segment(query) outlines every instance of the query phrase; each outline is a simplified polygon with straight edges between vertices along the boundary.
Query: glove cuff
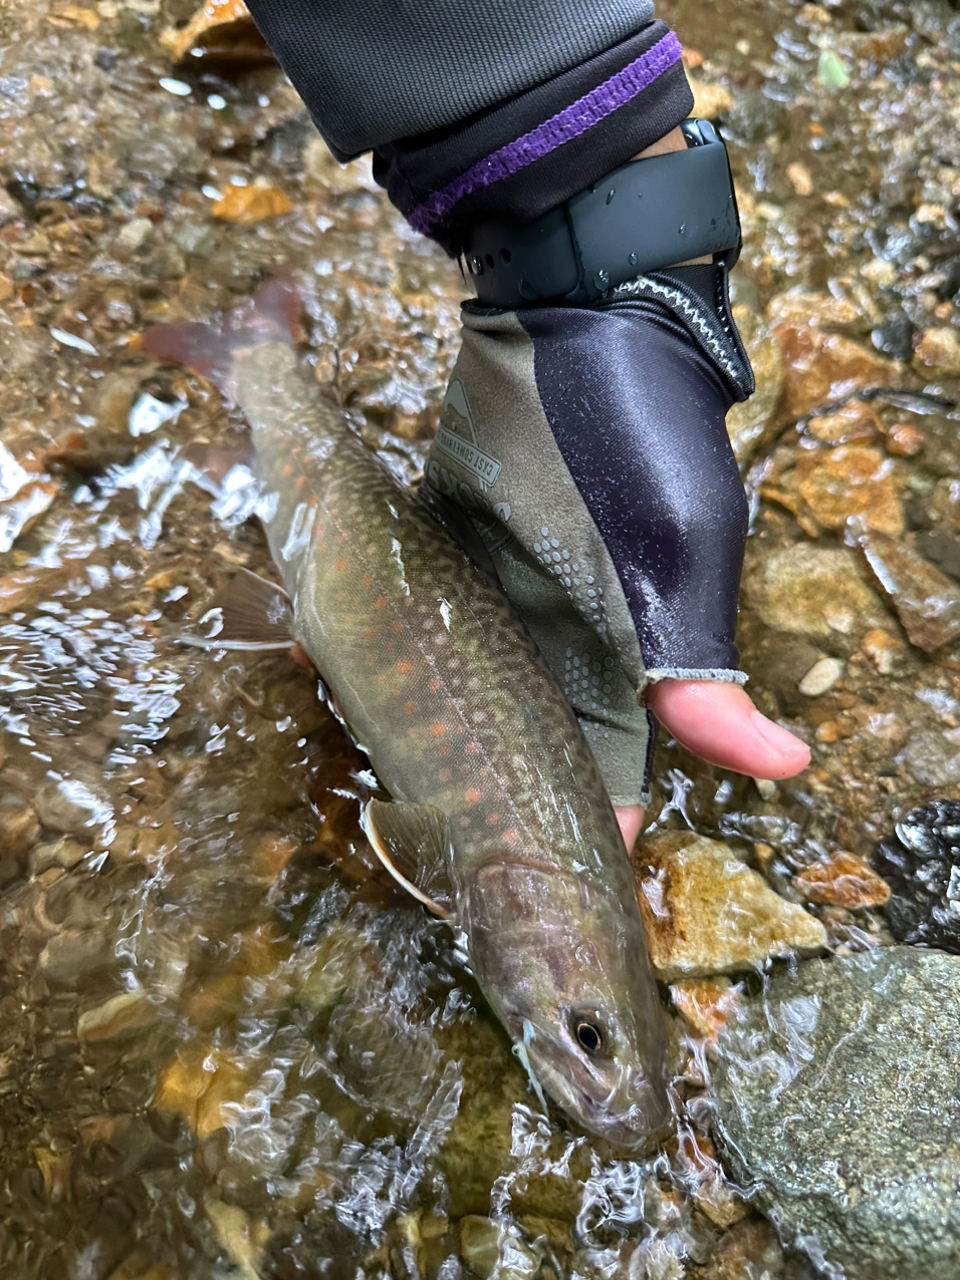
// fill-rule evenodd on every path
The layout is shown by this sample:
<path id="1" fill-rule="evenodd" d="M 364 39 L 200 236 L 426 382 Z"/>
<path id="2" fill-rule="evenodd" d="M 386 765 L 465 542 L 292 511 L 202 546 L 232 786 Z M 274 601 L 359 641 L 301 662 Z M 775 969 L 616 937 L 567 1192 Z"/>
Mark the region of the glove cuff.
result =
<path id="1" fill-rule="evenodd" d="M 689 333 L 698 347 L 720 373 L 734 401 L 743 401 L 753 394 L 756 384 L 749 358 L 732 315 L 728 285 L 729 271 L 723 262 L 662 269 L 636 278 L 610 291 L 597 305 L 603 309 L 615 308 L 617 303 L 641 299 L 657 303 L 670 311 Z"/>

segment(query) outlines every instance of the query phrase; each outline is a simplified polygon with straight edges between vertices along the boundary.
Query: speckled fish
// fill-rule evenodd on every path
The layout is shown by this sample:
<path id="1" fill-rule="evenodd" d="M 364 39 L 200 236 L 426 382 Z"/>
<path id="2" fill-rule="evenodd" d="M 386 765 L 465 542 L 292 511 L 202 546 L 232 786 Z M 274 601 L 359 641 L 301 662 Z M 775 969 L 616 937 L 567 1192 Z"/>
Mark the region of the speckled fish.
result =
<path id="1" fill-rule="evenodd" d="M 394 801 L 369 801 L 362 822 L 374 849 L 399 882 L 455 927 L 485 997 L 508 1030 L 538 1092 L 542 1089 L 586 1128 L 628 1148 L 642 1149 L 663 1133 L 668 1121 L 664 1019 L 646 949 L 632 872 L 609 798 L 580 727 L 549 670 L 503 594 L 413 496 L 401 488 L 356 437 L 341 413 L 300 375 L 294 344 L 296 299 L 288 286 L 273 281 L 219 330 L 200 324 L 151 329 L 144 344 L 153 354 L 182 362 L 211 378 L 243 411 L 251 427 L 264 496 L 259 506 L 272 553 L 290 596 L 290 633 L 313 660 L 343 718 Z M 286 609 L 275 586 L 266 588 L 277 625 Z M 255 628 L 246 630 L 246 647 L 259 647 Z"/>

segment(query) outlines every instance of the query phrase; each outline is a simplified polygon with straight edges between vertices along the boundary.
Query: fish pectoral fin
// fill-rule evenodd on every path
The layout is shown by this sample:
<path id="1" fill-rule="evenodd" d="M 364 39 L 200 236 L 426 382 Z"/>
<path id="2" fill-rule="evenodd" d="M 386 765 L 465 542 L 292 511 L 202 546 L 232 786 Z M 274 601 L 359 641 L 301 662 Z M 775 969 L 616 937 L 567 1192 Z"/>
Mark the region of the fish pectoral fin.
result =
<path id="1" fill-rule="evenodd" d="M 240 566 L 233 566 L 215 596 L 210 607 L 196 625 L 204 631 L 180 631 L 177 636 L 181 642 L 208 649 L 216 648 L 253 651 L 288 650 L 296 643 L 293 628 L 293 609 L 288 595 L 281 587 Z"/>
<path id="2" fill-rule="evenodd" d="M 361 820 L 362 827 L 382 864 L 403 887 L 441 918 L 448 918 L 454 914 L 454 897 L 449 875 L 450 836 L 446 818 L 435 806 L 400 801 L 386 802 L 373 799 L 364 808 Z"/>

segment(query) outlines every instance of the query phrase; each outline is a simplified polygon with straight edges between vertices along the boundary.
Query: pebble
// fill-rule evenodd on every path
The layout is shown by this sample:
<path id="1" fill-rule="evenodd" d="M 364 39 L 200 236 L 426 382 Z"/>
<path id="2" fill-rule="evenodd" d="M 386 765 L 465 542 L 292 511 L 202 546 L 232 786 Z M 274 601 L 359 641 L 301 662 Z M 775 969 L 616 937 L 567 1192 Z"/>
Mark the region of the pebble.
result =
<path id="1" fill-rule="evenodd" d="M 799 683 L 798 688 L 801 693 L 809 697 L 817 697 L 829 691 L 844 674 L 845 665 L 841 660 L 830 657 L 824 657 L 819 660 L 808 670 Z"/>
<path id="2" fill-rule="evenodd" d="M 801 964 L 794 974 L 782 969 L 772 977 L 764 994 L 745 1003 L 721 1033 L 713 1078 L 717 1145 L 740 1182 L 753 1187 L 785 1239 L 807 1252 L 826 1276 L 857 1280 L 954 1280 L 960 1272 L 960 1150 L 955 1139 L 960 1123 L 960 1091 L 955 1064 L 960 1056 L 960 959 L 939 952 L 892 946 L 876 952 Z"/>
<path id="3" fill-rule="evenodd" d="M 157 1011 L 144 991 L 140 989 L 132 992 L 123 992 L 109 999 L 97 1007 L 85 1011 L 78 1017 L 77 1034 L 80 1040 L 89 1042 L 112 1040 L 154 1024 L 157 1019 Z"/>
<path id="4" fill-rule="evenodd" d="M 50 830 L 64 834 L 80 834 L 106 821 L 112 812 L 109 803 L 97 795 L 81 781 L 75 778 L 66 778 L 43 785 L 34 798 L 34 806 L 38 817 L 43 826 Z"/>
<path id="5" fill-rule="evenodd" d="M 900 941 L 960 953 L 960 800 L 938 800 L 913 809 L 897 825 L 893 834 L 879 843 L 874 856 L 876 867 L 890 884 L 892 893 L 885 910 L 891 933 Z"/>
<path id="6" fill-rule="evenodd" d="M 488 1280 L 495 1276 L 497 1280 L 531 1280 L 540 1273 L 541 1261 L 534 1249 L 526 1242 L 515 1227 L 477 1215 L 467 1215 L 460 1220 L 458 1232 L 461 1258 L 480 1280 Z"/>
<path id="7" fill-rule="evenodd" d="M 888 631 L 881 629 L 875 629 L 866 633 L 862 642 L 863 651 L 873 662 L 880 674 L 888 675 L 893 673 L 899 659 L 903 656 L 904 648 Z"/>
<path id="8" fill-rule="evenodd" d="M 640 897 L 652 962 L 659 978 L 667 982 L 761 967 L 770 957 L 818 950 L 827 943 L 823 925 L 799 906 L 786 901 L 773 891 L 761 876 L 744 863 L 723 844 L 688 832 L 664 832 L 643 840 L 635 856 L 641 873 Z"/>
<path id="9" fill-rule="evenodd" d="M 960 588 L 903 541 L 882 533 L 869 531 L 861 525 L 856 530 L 857 543 L 881 591 L 886 595 L 904 627 L 911 644 L 931 654 L 960 635 Z"/>
<path id="10" fill-rule="evenodd" d="M 960 375 L 960 334 L 955 327 L 949 325 L 927 329 L 923 334 L 914 352 L 914 361 L 933 371 L 935 375 L 954 377 Z"/>
<path id="11" fill-rule="evenodd" d="M 39 957 L 39 968 L 50 981 L 71 988 L 76 988 L 82 985 L 89 975 L 107 965 L 113 957 L 112 944 L 104 928 L 66 929 L 50 938 Z"/>
<path id="12" fill-rule="evenodd" d="M 890 887 L 861 857 L 845 851 L 838 851 L 818 860 L 799 873 L 794 879 L 794 886 L 808 901 L 851 909 L 885 904 L 890 897 Z"/>

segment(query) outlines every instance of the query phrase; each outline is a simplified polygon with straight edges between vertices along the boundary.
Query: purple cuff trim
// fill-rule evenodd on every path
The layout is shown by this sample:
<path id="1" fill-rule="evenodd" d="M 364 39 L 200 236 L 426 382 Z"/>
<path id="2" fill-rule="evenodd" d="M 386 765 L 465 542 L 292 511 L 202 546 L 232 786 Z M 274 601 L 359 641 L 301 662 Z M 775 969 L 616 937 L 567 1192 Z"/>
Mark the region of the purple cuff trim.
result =
<path id="1" fill-rule="evenodd" d="M 414 230 L 427 234 L 445 218 L 459 201 L 471 194 L 515 173 L 588 130 L 647 89 L 657 78 L 681 59 L 682 49 L 676 34 L 670 31 L 647 51 L 610 78 L 557 114 L 475 164 L 441 190 L 433 193 L 407 216 Z"/>

